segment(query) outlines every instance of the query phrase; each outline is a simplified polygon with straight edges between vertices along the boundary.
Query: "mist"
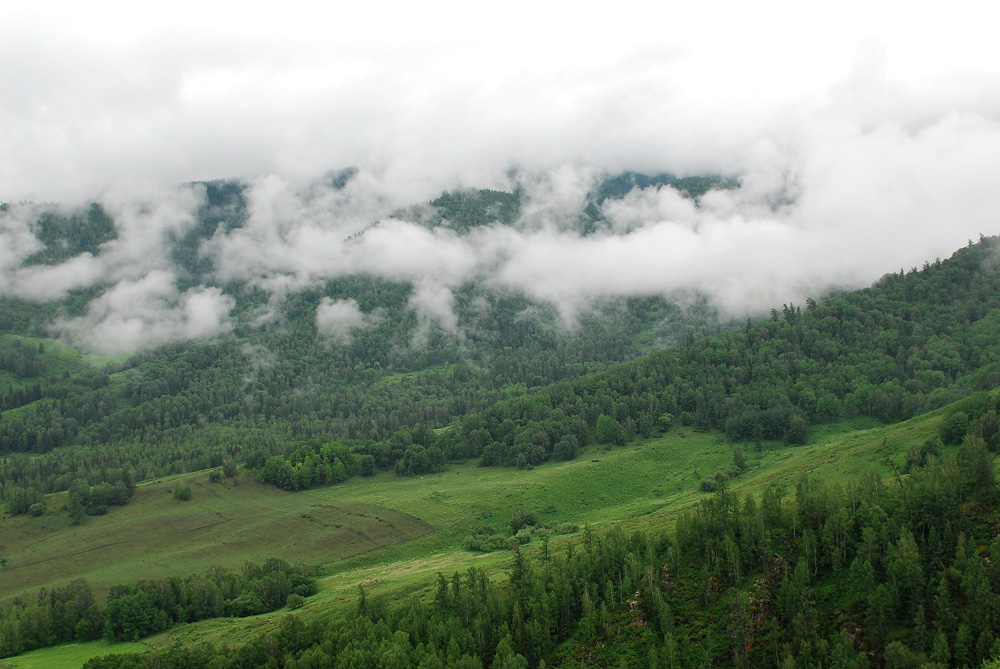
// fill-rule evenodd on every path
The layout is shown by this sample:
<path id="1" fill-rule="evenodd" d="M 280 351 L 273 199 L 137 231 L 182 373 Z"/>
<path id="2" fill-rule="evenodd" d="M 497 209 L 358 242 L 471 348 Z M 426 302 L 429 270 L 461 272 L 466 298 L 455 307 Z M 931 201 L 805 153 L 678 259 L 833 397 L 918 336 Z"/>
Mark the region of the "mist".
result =
<path id="1" fill-rule="evenodd" d="M 946 15 L 909 8 L 905 26 L 895 11 L 850 3 L 825 18 L 822 32 L 806 9 L 786 2 L 592 13 L 526 5 L 480 17 L 457 5 L 338 10 L 316 15 L 293 3 L 280 13 L 234 15 L 200 3 L 150 15 L 100 2 L 83 10 L 67 3 L 58 21 L 27 6 L 0 10 L 0 202 L 0 294 L 45 304 L 86 288 L 98 293 L 82 315 L 59 317 L 50 332 L 86 349 L 111 354 L 161 343 L 224 336 L 233 330 L 232 299 L 218 288 L 229 281 L 247 282 L 271 294 L 271 306 L 254 315 L 254 326 L 275 318 L 275 306 L 290 292 L 359 273 L 410 283 L 420 328 L 456 332 L 453 291 L 468 280 L 522 293 L 554 308 L 568 331 L 599 299 L 658 294 L 679 301 L 702 295 L 726 317 L 758 316 L 786 303 L 868 285 L 887 272 L 922 266 L 984 234 L 1000 234 L 1000 201 L 992 177 L 1000 167 L 1000 84 L 988 21 L 969 23 L 961 7 Z M 168 250 L 195 225 L 206 195 L 198 180 L 237 179 L 246 186 L 246 225 L 216 232 L 197 251 L 215 268 L 206 285 L 191 286 Z M 44 208 L 73 211 L 97 201 L 113 220 L 118 236 L 97 249 L 50 266 L 26 262 L 39 251 L 37 220 Z M 589 195 L 603 178 L 627 170 L 650 174 L 719 175 L 738 181 L 740 189 L 711 191 L 696 202 L 669 187 L 638 190 L 601 205 L 608 227 L 585 235 L 578 225 Z M 463 234 L 422 223 L 435 196 L 464 187 L 521 192 L 521 217 L 512 225 L 487 225 Z M 328 345 L 339 345 L 378 320 L 349 299 L 319 304 L 316 329 Z M 353 166 L 354 175 L 334 188 L 332 174 Z M 940 48 L 928 51 L 924 34 L 935 34 Z"/>

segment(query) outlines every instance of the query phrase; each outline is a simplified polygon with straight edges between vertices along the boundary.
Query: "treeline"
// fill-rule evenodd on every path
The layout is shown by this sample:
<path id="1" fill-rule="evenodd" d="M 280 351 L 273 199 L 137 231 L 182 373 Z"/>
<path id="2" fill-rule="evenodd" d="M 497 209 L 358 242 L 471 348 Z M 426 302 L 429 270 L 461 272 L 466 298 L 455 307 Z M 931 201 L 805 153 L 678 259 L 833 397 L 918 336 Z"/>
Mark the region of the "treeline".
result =
<path id="1" fill-rule="evenodd" d="M 243 617 L 272 611 L 287 605 L 293 608 L 301 606 L 305 598 L 316 593 L 316 581 L 304 568 L 294 567 L 281 559 L 269 559 L 262 565 L 247 563 L 239 573 L 216 567 L 201 575 L 140 581 L 136 584 L 115 586 L 110 589 L 106 604 L 100 604 L 86 580 L 78 579 L 66 585 L 39 591 L 36 597 L 19 597 L 0 607 L 0 657 L 6 657 L 30 650 L 70 641 L 88 641 L 104 637 L 109 640 L 132 641 L 169 628 L 178 622 L 190 622 L 220 617 Z"/>
<path id="2" fill-rule="evenodd" d="M 133 495 L 136 485 L 129 469 L 105 471 L 103 476 L 106 480 L 92 487 L 83 480 L 78 478 L 72 480 L 68 487 L 66 510 L 74 524 L 79 524 L 84 515 L 102 515 L 107 512 L 109 506 L 125 505 Z M 12 516 L 30 512 L 34 516 L 43 515 L 47 510 L 44 496 L 36 487 L 12 485 L 4 488 L 4 496 L 8 501 L 8 510 Z"/>
<path id="3" fill-rule="evenodd" d="M 348 447 L 337 443 L 317 444 L 301 444 L 286 456 L 267 456 L 267 452 L 262 449 L 252 452 L 245 458 L 248 467 L 262 483 L 269 483 L 287 490 L 297 490 L 341 482 L 358 473 L 369 476 L 374 474 L 374 461 L 369 457 L 358 458 Z"/>
<path id="4" fill-rule="evenodd" d="M 918 667 L 977 666 L 1000 652 L 1000 539 L 995 536 L 997 491 L 992 457 L 981 438 L 969 436 L 950 461 L 929 457 L 925 465 L 913 465 L 909 475 L 884 482 L 874 471 L 845 487 L 803 475 L 794 488 L 794 503 L 782 499 L 781 489 L 769 487 L 759 499 L 749 495 L 742 500 L 724 487 L 678 521 L 675 533 L 650 538 L 638 532 L 628 536 L 617 527 L 602 536 L 590 530 L 560 551 L 537 550 L 534 560 L 515 552 L 505 583 L 493 581 L 480 569 L 436 577 L 432 597 L 391 603 L 360 591 L 354 614 L 321 621 L 285 616 L 276 631 L 238 648 L 199 647 L 91 660 L 87 667 L 139 667 L 152 660 L 169 667 L 249 667 L 410 666 L 431 667 L 626 666 L 643 668 L 700 666 L 863 667 Z"/>

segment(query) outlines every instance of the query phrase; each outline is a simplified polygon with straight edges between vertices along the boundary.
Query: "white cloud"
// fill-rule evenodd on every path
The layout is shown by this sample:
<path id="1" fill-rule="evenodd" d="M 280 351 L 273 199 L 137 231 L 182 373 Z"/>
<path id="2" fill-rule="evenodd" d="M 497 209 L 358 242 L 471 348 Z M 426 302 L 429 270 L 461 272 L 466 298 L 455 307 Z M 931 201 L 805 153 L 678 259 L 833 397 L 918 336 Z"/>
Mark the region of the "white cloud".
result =
<path id="1" fill-rule="evenodd" d="M 54 331 L 76 345 L 103 354 L 115 354 L 133 351 L 143 347 L 177 341 L 201 339 L 226 333 L 230 330 L 228 315 L 233 306 L 233 300 L 216 288 L 193 288 L 180 295 L 175 285 L 175 278 L 168 273 L 156 270 L 136 280 L 124 279 L 88 305 L 86 313 L 82 317 L 60 320 L 54 326 Z"/>
<path id="2" fill-rule="evenodd" d="M 107 0 L 83 5 L 61 2 L 0 8 L 0 199 L 77 200 L 96 197 L 110 186 L 172 185 L 192 180 L 276 173 L 297 184 L 327 169 L 356 164 L 393 177 L 396 185 L 420 182 L 486 185 L 483 177 L 513 165 L 537 170 L 575 162 L 617 169 L 705 171 L 732 164 L 786 108 L 821 106 L 828 91 L 840 100 L 837 112 L 863 122 L 890 122 L 901 113 L 900 94 L 911 95 L 909 117 L 938 113 L 945 107 L 995 112 L 998 90 L 991 21 L 969 21 L 983 9 L 965 1 L 947 11 L 906 6 L 904 21 L 893 7 L 850 1 L 829 12 L 784 1 L 678 6 L 639 4 L 605 8 L 514 2 L 499 10 L 447 2 L 318 8 L 294 2 L 278 12 L 200 2 L 171 3 L 169 10 L 131 7 Z"/>
<path id="3" fill-rule="evenodd" d="M 907 7 L 905 22 L 893 7 L 850 1 L 821 16 L 811 6 L 783 1 L 652 7 L 646 2 L 612 12 L 514 2 L 501 12 L 453 3 L 308 8 L 295 1 L 276 14 L 189 2 L 151 9 L 102 0 L 47 10 L 23 3 L 0 10 L 0 200 L 99 201 L 114 218 L 119 238 L 56 267 L 21 267 L 39 247 L 31 234 L 33 209 L 17 205 L 0 215 L 0 294 L 48 301 L 74 289 L 104 283 L 111 287 L 78 325 L 117 324 L 107 340 L 138 346 L 144 333 L 176 339 L 224 331 L 226 298 L 205 288 L 178 295 L 175 267 L 162 242 L 189 229 L 202 194 L 175 184 L 201 179 L 240 177 L 248 184 L 248 224 L 208 240 L 199 251 L 214 260 L 219 280 L 246 279 L 276 295 L 358 272 L 412 283 L 422 323 L 454 328 L 450 294 L 462 282 L 479 279 L 553 303 L 569 324 L 590 301 L 611 295 L 704 293 L 730 314 L 756 313 L 830 289 L 864 286 L 884 272 L 949 254 L 971 237 L 999 233 L 1000 203 L 992 177 L 1000 167 L 1000 82 L 991 21 L 968 21 L 982 9 L 964 1 L 948 12 Z M 523 215 L 514 227 L 484 227 L 464 236 L 388 217 L 395 211 L 460 186 L 521 189 Z M 742 179 L 740 191 L 708 194 L 697 207 L 670 189 L 639 191 L 603 206 L 614 232 L 582 236 L 574 230 L 587 196 L 602 175 L 628 169 L 656 173 L 735 175 Z M 360 168 L 343 189 L 332 189 L 316 176 L 350 164 Z M 151 312 L 133 294 L 149 296 Z"/>
<path id="4" fill-rule="evenodd" d="M 354 299 L 334 300 L 323 298 L 316 311 L 316 325 L 321 337 L 338 344 L 349 344 L 353 331 L 370 327 L 376 323 L 378 319 L 376 315 L 363 313 Z"/>
<path id="5" fill-rule="evenodd" d="M 34 253 L 42 249 L 43 245 L 34 235 L 31 225 L 37 218 L 37 207 L 28 205 L 13 205 L 0 212 L 0 276 L 3 280 L 0 284 L 0 294 L 7 290 L 12 279 L 7 274 L 18 268 L 24 260 Z"/>

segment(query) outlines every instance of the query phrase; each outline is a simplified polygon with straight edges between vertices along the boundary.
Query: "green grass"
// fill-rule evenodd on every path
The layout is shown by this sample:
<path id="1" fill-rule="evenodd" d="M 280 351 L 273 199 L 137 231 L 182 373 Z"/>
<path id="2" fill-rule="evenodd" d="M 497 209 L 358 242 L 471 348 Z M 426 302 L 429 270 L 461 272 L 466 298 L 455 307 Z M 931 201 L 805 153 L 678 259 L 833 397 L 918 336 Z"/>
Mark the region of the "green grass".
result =
<path id="1" fill-rule="evenodd" d="M 569 522 L 599 528 L 620 522 L 628 530 L 656 532 L 671 528 L 677 513 L 709 496 L 698 489 L 701 479 L 731 465 L 733 447 L 720 433 L 695 433 L 685 427 L 664 436 L 617 448 L 592 447 L 575 460 L 523 470 L 478 467 L 473 463 L 453 466 L 444 473 L 402 479 L 386 472 L 370 479 L 356 477 L 339 485 L 292 494 L 245 479 L 209 483 L 206 471 L 141 485 L 132 503 L 73 527 L 63 511 L 36 518 L 20 517 L 0 521 L 7 564 L 0 582 L 0 598 L 84 577 L 99 589 L 144 578 L 200 572 L 215 564 L 237 568 L 246 560 L 260 561 L 274 555 L 317 567 L 321 590 L 294 614 L 310 617 L 353 605 L 359 584 L 377 595 L 425 594 L 437 572 L 448 574 L 476 565 L 502 575 L 510 558 L 506 551 L 483 555 L 463 550 L 462 541 L 474 528 L 486 523 L 502 533 L 517 506 L 536 513 L 541 521 Z M 894 426 L 881 426 L 873 421 L 853 419 L 815 429 L 808 445 L 794 447 L 768 442 L 759 454 L 749 443 L 741 445 L 750 468 L 726 485 L 742 496 L 775 484 L 791 495 L 802 471 L 844 487 L 876 467 L 882 476 L 892 476 L 889 458 L 899 466 L 908 447 L 934 435 L 944 409 Z M 145 640 L 152 647 L 205 642 L 238 642 L 274 624 L 281 614 L 267 614 L 247 619 L 223 619 L 182 626 Z M 190 484 L 194 494 L 189 502 L 174 501 L 169 490 L 181 482 Z M 527 551 L 541 550 L 539 540 L 526 546 Z M 552 538 L 553 550 L 568 539 Z M 58 498 L 49 501 L 50 509 L 61 504 Z"/>
<path id="2" fill-rule="evenodd" d="M 8 559 L 0 583 L 0 599 L 45 586 L 59 585 L 76 578 L 85 578 L 100 592 L 115 584 L 133 582 L 143 578 L 200 573 L 215 565 L 238 569 L 247 561 L 261 562 L 276 555 L 307 564 L 323 564 L 432 532 L 434 527 L 407 513 L 345 498 L 335 500 L 284 492 L 251 480 L 210 482 L 203 471 L 138 486 L 135 497 L 126 507 L 112 507 L 107 516 L 87 517 L 80 526 L 72 525 L 67 513 L 61 510 L 66 495 L 51 496 L 47 501 L 50 511 L 40 518 L 21 516 L 0 520 L 1 552 Z M 192 489 L 191 501 L 178 501 L 170 494 L 174 486 L 187 483 Z"/>
<path id="3" fill-rule="evenodd" d="M 0 669 L 64 669 L 68 667 L 80 667 L 89 659 L 113 653 L 118 654 L 143 652 L 149 650 L 149 646 L 142 643 L 109 643 L 103 640 L 84 643 L 71 643 L 32 651 L 13 657 L 0 660 Z"/>
<path id="4" fill-rule="evenodd" d="M 453 368 L 455 364 L 441 364 L 417 371 L 407 372 L 401 372 L 394 374 L 384 376 L 374 383 L 374 387 L 398 385 L 410 385 L 417 381 L 420 377 L 438 374 L 448 376 Z"/>

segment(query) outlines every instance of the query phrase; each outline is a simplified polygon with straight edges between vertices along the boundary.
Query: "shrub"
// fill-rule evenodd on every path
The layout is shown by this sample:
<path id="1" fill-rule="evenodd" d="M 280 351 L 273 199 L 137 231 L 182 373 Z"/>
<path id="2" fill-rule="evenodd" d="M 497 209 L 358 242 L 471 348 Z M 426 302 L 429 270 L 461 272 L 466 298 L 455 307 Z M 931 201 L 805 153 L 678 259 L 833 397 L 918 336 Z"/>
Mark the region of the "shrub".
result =
<path id="1" fill-rule="evenodd" d="M 490 552 L 505 549 L 510 546 L 512 541 L 510 538 L 497 534 L 487 536 L 479 535 L 466 537 L 463 543 L 466 550 L 480 552 Z"/>
<path id="2" fill-rule="evenodd" d="M 525 511 L 522 507 L 518 507 L 514 512 L 510 521 L 509 526 L 512 533 L 516 533 L 526 526 L 533 526 L 538 525 L 538 519 L 533 513 Z"/>
<path id="3" fill-rule="evenodd" d="M 44 514 L 46 510 L 46 505 L 42 502 L 37 502 L 30 505 L 29 510 L 30 515 L 36 517 L 40 516 Z"/>
<path id="4" fill-rule="evenodd" d="M 358 460 L 359 475 L 366 477 L 373 476 L 375 473 L 375 466 L 376 468 L 375 458 L 371 455 L 361 455 Z"/>
<path id="5" fill-rule="evenodd" d="M 255 615 L 266 612 L 266 608 L 258 595 L 254 593 L 249 593 L 245 592 L 240 595 L 226 604 L 227 615 L 234 617 L 245 617 Z"/>
<path id="6" fill-rule="evenodd" d="M 305 598 L 297 594 L 293 593 L 288 595 L 286 602 L 287 607 L 292 610 L 301 608 L 305 602 Z"/>
<path id="7" fill-rule="evenodd" d="M 191 489 L 189 485 L 176 485 L 173 491 L 173 496 L 175 500 L 185 501 L 191 499 Z"/>

